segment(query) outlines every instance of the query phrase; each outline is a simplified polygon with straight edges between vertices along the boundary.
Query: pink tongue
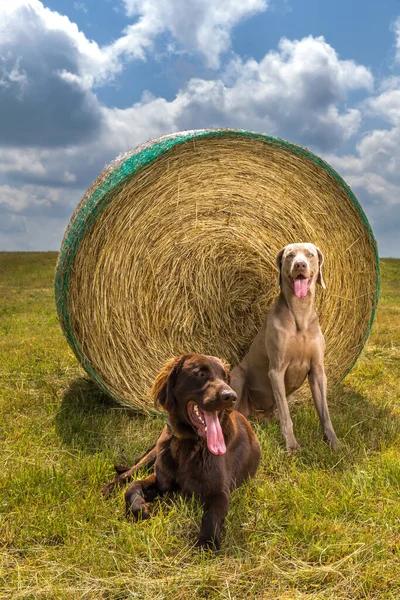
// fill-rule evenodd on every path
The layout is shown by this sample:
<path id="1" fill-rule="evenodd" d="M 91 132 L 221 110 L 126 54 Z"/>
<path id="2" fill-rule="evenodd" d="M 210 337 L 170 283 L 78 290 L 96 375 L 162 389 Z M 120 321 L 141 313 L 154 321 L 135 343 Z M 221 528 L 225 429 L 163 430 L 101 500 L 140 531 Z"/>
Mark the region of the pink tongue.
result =
<path id="1" fill-rule="evenodd" d="M 306 296 L 308 291 L 308 279 L 304 278 L 296 278 L 294 281 L 294 287 L 295 295 L 300 298 Z"/>
<path id="2" fill-rule="evenodd" d="M 214 454 L 218 455 L 226 453 L 226 447 L 223 434 L 219 420 L 217 411 L 211 412 L 204 411 L 204 415 L 206 423 L 207 429 L 207 445 L 210 452 Z"/>

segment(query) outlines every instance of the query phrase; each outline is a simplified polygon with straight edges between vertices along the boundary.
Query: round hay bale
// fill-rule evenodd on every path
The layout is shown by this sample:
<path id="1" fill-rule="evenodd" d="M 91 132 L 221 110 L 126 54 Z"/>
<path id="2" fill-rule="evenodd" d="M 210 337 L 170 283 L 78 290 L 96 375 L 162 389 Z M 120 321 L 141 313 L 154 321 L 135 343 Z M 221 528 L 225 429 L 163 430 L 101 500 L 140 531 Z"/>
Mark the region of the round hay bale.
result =
<path id="1" fill-rule="evenodd" d="M 221 356 L 234 365 L 243 357 L 278 292 L 275 256 L 280 248 L 291 242 L 310 241 L 320 247 L 325 256 L 324 274 L 327 290 L 317 290 L 317 308 L 326 341 L 326 368 L 329 388 L 340 381 L 353 365 L 362 349 L 371 327 L 378 297 L 379 273 L 377 246 L 365 215 L 350 188 L 328 164 L 307 150 L 277 138 L 245 131 L 220 129 L 184 132 L 160 138 L 122 156 L 105 168 L 86 193 L 73 215 L 64 237 L 57 266 L 55 287 L 59 317 L 68 340 L 85 370 L 105 391 L 121 402 L 137 409 L 151 409 L 147 393 L 160 366 L 171 356 L 191 351 Z"/>

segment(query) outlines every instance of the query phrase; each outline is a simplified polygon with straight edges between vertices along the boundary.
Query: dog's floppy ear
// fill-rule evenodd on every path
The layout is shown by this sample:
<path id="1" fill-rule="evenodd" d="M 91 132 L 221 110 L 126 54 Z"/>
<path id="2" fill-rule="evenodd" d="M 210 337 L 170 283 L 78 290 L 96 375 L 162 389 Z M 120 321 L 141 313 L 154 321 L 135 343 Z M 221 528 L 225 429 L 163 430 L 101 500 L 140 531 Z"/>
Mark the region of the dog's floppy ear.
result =
<path id="1" fill-rule="evenodd" d="M 156 377 L 150 392 L 150 394 L 154 400 L 155 406 L 160 405 L 169 412 L 172 411 L 175 405 L 175 400 L 173 392 L 173 388 L 176 380 L 176 377 L 185 359 L 185 355 L 183 355 L 169 360 L 162 368 Z"/>
<path id="2" fill-rule="evenodd" d="M 285 250 L 285 247 L 278 252 L 278 253 L 276 257 L 276 265 L 279 272 L 278 286 L 280 286 L 282 282 L 281 267 L 282 269 L 282 260 L 283 254 Z"/>
<path id="3" fill-rule="evenodd" d="M 318 255 L 319 265 L 319 269 L 317 278 L 316 282 L 321 285 L 323 289 L 327 289 L 323 278 L 322 271 L 322 266 L 324 262 L 324 256 L 320 249 L 317 246 L 316 248 Z"/>

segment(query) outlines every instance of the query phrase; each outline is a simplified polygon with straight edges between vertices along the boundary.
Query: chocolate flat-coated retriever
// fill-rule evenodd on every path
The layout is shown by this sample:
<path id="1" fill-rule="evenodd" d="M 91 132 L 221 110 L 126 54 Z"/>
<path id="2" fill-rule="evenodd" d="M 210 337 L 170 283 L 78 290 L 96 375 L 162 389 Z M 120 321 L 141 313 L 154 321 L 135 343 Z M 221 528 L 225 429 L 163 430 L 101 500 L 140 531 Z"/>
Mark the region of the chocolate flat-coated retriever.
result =
<path id="1" fill-rule="evenodd" d="M 146 519 L 150 516 L 148 503 L 168 491 L 177 491 L 187 497 L 195 495 L 203 505 L 204 512 L 196 546 L 210 546 L 220 549 L 220 531 L 229 507 L 229 492 L 255 473 L 259 464 L 260 454 L 259 443 L 248 421 L 238 412 L 231 409 L 237 396 L 228 383 L 229 377 L 220 359 L 199 354 L 186 354 L 168 361 L 156 378 L 151 393 L 156 401 L 169 412 L 169 421 L 152 449 L 132 468 L 122 473 L 102 490 L 106 494 L 119 485 L 123 485 L 130 480 L 140 467 L 155 465 L 153 474 L 142 480 L 133 481 L 125 493 L 127 516 L 136 519 Z"/>

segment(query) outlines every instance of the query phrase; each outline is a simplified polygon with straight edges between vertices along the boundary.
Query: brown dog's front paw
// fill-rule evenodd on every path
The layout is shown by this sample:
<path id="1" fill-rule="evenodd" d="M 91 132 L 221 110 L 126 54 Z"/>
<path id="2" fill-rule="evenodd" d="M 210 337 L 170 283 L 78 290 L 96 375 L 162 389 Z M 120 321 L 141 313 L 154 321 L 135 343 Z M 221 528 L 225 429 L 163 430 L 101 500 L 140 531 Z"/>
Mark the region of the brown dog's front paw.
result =
<path id="1" fill-rule="evenodd" d="M 200 537 L 196 540 L 195 547 L 198 548 L 203 548 L 213 550 L 220 550 L 220 540 L 217 538 L 205 538 L 198 536 Z"/>
<path id="2" fill-rule="evenodd" d="M 146 520 L 150 518 L 150 513 L 147 504 L 143 503 L 138 506 L 126 506 L 126 518 L 135 522 L 143 520 Z"/>
<path id="3" fill-rule="evenodd" d="M 126 491 L 125 495 L 126 517 L 130 520 L 137 521 L 149 519 L 150 515 L 148 505 L 143 497 L 141 490 L 139 492 L 138 486 L 140 490 L 140 482 L 136 482 Z"/>

